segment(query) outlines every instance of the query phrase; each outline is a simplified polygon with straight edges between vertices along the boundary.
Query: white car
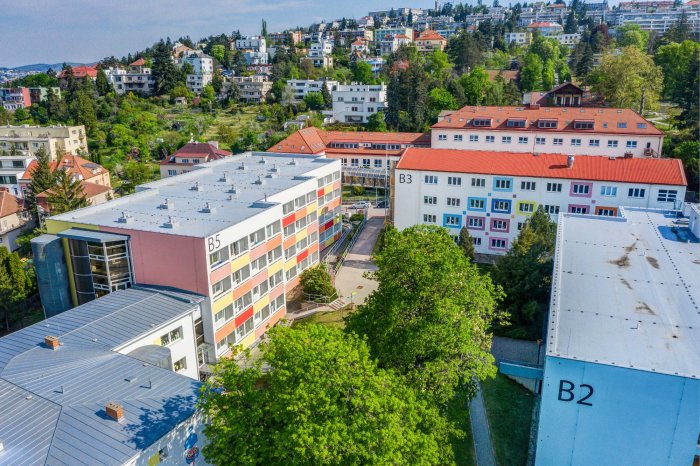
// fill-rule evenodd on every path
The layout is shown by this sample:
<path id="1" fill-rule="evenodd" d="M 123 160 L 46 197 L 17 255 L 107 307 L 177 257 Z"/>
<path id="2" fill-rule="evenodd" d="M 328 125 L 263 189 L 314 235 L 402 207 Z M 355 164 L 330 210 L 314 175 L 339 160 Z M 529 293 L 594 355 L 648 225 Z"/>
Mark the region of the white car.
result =
<path id="1" fill-rule="evenodd" d="M 371 207 L 371 203 L 370 203 L 366 201 L 360 201 L 358 202 L 353 204 L 348 208 L 353 209 L 365 209 Z"/>

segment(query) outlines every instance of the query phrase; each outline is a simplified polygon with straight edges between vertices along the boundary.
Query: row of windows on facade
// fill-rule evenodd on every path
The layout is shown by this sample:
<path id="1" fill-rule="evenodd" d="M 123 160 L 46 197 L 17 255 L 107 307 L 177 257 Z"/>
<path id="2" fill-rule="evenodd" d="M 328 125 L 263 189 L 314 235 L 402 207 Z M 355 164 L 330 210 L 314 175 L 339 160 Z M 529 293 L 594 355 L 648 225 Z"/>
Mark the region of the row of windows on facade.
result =
<path id="1" fill-rule="evenodd" d="M 383 168 L 383 159 L 373 159 L 363 158 L 360 165 L 360 158 L 351 158 L 350 161 L 351 167 L 374 168 Z M 342 166 L 347 166 L 348 160 L 347 158 L 342 158 Z M 388 159 L 387 164 L 387 168 L 391 169 L 392 165 L 392 161 Z"/>
<path id="2" fill-rule="evenodd" d="M 279 246 L 274 249 L 236 270 L 229 276 L 225 277 L 212 285 L 212 295 L 215 301 L 224 296 L 229 290 L 240 285 L 266 267 L 278 261 L 283 257 L 282 246 Z M 303 238 L 285 250 L 284 255 L 285 260 L 289 260 L 318 242 L 318 233 L 314 232 L 307 237 Z M 253 298 L 256 299 L 260 296 L 265 294 L 267 290 L 275 287 L 281 282 L 282 276 L 279 272 L 268 278 L 269 287 L 262 286 L 257 293 L 253 291 Z"/>
<path id="3" fill-rule="evenodd" d="M 593 183 L 571 182 L 571 193 L 574 195 L 586 196 L 592 193 Z M 678 190 L 660 189 L 657 200 L 659 202 L 672 202 L 677 199 Z M 494 190 L 512 190 L 513 182 L 511 178 L 498 178 L 494 178 L 493 186 Z M 613 197 L 617 196 L 617 187 L 606 185 L 600 186 L 600 195 L 603 196 Z M 644 198 L 646 195 L 646 188 L 628 188 L 628 197 L 633 198 Z M 546 192 L 551 193 L 562 193 L 563 183 L 546 182 Z M 520 190 L 525 191 L 536 191 L 537 187 L 537 182 L 533 181 L 520 181 Z M 471 187 L 485 188 L 486 184 L 486 178 L 471 178 Z M 446 183 L 451 186 L 462 186 L 462 177 L 449 176 Z M 424 175 L 424 184 L 438 185 L 438 177 L 435 175 Z M 451 204 L 448 197 L 448 205 L 460 205 L 458 204 Z"/>
<path id="4" fill-rule="evenodd" d="M 331 143 L 329 147 L 333 148 L 352 149 L 367 148 L 375 150 L 399 150 L 403 148 L 413 147 L 412 143 L 403 145 L 399 144 L 385 144 L 373 143 L 369 144 L 363 143 Z"/>
<path id="5" fill-rule="evenodd" d="M 677 200 L 678 190 L 660 189 L 657 194 L 657 202 L 666 203 L 674 202 Z M 510 213 L 512 200 L 508 200 L 492 199 L 492 210 L 496 212 Z M 467 200 L 467 205 L 470 210 L 477 210 L 486 211 L 487 198 L 481 198 L 469 197 Z M 534 212 L 536 203 L 529 201 L 518 201 L 518 213 L 530 213 Z M 627 192 L 627 197 L 634 199 L 642 199 L 646 197 L 646 188 L 629 188 Z M 601 189 L 601 195 L 605 196 L 614 197 L 617 195 L 617 187 L 603 186 Z M 450 207 L 460 207 L 462 199 L 453 197 L 446 197 L 446 205 Z M 438 205 L 438 197 L 427 195 L 423 197 L 423 204 L 428 205 Z M 579 190 L 581 194 L 589 192 L 590 186 L 584 185 Z M 560 192 L 562 188 L 558 187 L 559 191 L 547 191 L 550 192 Z"/>
<path id="6" fill-rule="evenodd" d="M 553 118 L 549 119 L 539 119 L 536 126 L 540 129 L 556 129 L 558 126 L 558 120 Z M 573 129 L 590 130 L 594 129 L 595 122 L 590 120 L 574 120 Z M 527 125 L 527 119 L 509 118 L 506 122 L 506 127 L 513 128 L 525 128 Z M 474 118 L 472 121 L 472 125 L 476 127 L 492 127 L 492 118 Z M 628 126 L 627 122 L 617 122 L 616 126 L 619 129 L 626 129 Z M 647 129 L 647 123 L 637 123 L 636 125 L 637 129 Z M 608 128 L 608 123 L 603 121 L 602 126 L 604 128 Z"/>
<path id="7" fill-rule="evenodd" d="M 272 315 L 284 306 L 286 297 L 282 294 L 255 313 L 228 335 L 216 342 L 216 349 L 217 353 L 221 354 L 225 348 L 237 343 L 250 334 L 254 329 L 258 327 Z"/>
<path id="8" fill-rule="evenodd" d="M 601 143 L 601 139 L 589 139 L 587 144 L 591 147 L 600 147 Z M 582 146 L 582 138 L 570 138 L 570 146 Z M 607 148 L 615 148 L 619 147 L 619 140 L 607 140 Z M 637 148 L 638 142 L 634 140 L 627 140 L 625 147 L 630 149 Z M 501 144 L 511 144 L 513 139 L 511 136 L 501 136 Z M 547 142 L 545 137 L 535 137 L 535 145 L 545 145 Z M 560 146 L 564 145 L 564 138 L 553 138 L 552 144 L 556 146 Z M 526 136 L 517 137 L 518 144 L 529 144 L 529 137 Z M 485 135 L 485 143 L 495 143 L 495 136 L 491 135 Z M 480 138 L 479 135 L 469 135 L 469 142 L 479 142 Z M 455 142 L 463 142 L 463 135 L 457 134 L 452 136 Z M 448 136 L 444 134 L 438 134 L 438 141 L 446 141 Z"/>

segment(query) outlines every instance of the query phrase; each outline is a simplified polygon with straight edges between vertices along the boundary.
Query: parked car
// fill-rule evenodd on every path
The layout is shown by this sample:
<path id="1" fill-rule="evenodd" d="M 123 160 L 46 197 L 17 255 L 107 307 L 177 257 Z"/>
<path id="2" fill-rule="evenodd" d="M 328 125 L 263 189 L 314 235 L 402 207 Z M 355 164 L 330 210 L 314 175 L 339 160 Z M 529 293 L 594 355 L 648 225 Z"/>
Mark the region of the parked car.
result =
<path id="1" fill-rule="evenodd" d="M 353 204 L 348 208 L 353 209 L 365 209 L 371 207 L 371 203 L 367 201 L 360 201 Z"/>
<path id="2" fill-rule="evenodd" d="M 379 201 L 376 205 L 375 207 L 379 209 L 383 209 L 388 207 L 388 202 L 386 201 Z"/>

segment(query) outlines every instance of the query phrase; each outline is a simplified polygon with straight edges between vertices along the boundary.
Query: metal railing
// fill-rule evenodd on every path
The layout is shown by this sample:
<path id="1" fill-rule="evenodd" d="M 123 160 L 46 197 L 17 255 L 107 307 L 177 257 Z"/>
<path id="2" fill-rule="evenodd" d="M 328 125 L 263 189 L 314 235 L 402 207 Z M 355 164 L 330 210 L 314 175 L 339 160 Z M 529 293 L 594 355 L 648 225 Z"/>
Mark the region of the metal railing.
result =
<path id="1" fill-rule="evenodd" d="M 353 230 L 351 230 L 353 235 L 345 250 L 334 265 L 332 274 L 334 278 L 338 271 L 342 266 L 347 256 L 352 249 L 354 245 L 357 241 L 367 222 L 367 214 L 365 216 L 358 226 Z"/>

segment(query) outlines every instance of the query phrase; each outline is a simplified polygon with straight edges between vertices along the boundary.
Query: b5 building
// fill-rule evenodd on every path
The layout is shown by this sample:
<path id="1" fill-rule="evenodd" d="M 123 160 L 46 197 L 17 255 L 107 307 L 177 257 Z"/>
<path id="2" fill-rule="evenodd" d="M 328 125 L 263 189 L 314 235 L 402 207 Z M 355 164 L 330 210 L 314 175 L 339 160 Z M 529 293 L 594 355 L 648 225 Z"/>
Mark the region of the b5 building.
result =
<path id="1" fill-rule="evenodd" d="M 393 201 L 394 223 L 399 230 L 415 224 L 434 224 L 446 227 L 455 238 L 462 227 L 468 228 L 473 239 L 476 252 L 484 254 L 504 254 L 517 236 L 525 220 L 541 206 L 555 221 L 558 213 L 585 214 L 616 217 L 621 206 L 674 209 L 684 198 L 687 184 L 681 161 L 676 159 L 615 158 L 498 152 L 408 148 L 395 168 Z"/>
<path id="2" fill-rule="evenodd" d="M 47 236 L 40 236 L 41 250 L 35 249 L 39 288 L 47 316 L 90 301 L 103 295 L 138 284 L 168 286 L 205 296 L 202 317 L 205 344 L 200 349 L 209 363 L 230 352 L 229 344 L 248 346 L 286 313 L 285 295 L 298 284 L 300 272 L 319 262 L 320 251 L 340 236 L 340 162 L 318 157 L 250 153 L 200 165 L 188 173 L 140 186 L 136 194 L 47 219 Z"/>

